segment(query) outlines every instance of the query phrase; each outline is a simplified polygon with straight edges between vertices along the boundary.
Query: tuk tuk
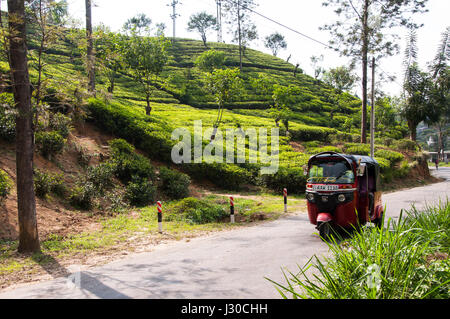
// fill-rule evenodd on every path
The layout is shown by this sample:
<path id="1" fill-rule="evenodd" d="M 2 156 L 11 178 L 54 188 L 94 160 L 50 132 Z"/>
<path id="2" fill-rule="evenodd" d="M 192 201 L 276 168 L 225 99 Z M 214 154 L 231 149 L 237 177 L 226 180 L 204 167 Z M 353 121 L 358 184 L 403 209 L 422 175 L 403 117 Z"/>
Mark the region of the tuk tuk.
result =
<path id="1" fill-rule="evenodd" d="M 306 195 L 309 221 L 319 230 L 319 234 L 323 240 L 327 240 L 332 233 L 340 228 L 351 230 L 372 221 L 377 227 L 382 227 L 383 213 L 380 186 L 380 169 L 377 161 L 368 156 L 340 154 L 335 152 L 323 152 L 310 157 L 306 172 L 307 176 Z"/>

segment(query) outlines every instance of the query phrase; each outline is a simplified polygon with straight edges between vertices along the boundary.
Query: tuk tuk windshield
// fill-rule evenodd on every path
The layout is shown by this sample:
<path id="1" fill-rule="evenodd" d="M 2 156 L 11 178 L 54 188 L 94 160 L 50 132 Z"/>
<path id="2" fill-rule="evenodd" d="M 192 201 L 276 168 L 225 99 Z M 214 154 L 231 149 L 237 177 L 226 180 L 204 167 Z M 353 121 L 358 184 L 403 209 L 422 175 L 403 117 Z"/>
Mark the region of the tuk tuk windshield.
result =
<path id="1" fill-rule="evenodd" d="M 343 184 L 350 184 L 354 183 L 354 174 L 351 168 L 347 162 L 343 161 L 325 161 L 321 162 L 312 162 L 309 172 L 309 177 L 307 181 L 309 183 L 320 183 Z"/>

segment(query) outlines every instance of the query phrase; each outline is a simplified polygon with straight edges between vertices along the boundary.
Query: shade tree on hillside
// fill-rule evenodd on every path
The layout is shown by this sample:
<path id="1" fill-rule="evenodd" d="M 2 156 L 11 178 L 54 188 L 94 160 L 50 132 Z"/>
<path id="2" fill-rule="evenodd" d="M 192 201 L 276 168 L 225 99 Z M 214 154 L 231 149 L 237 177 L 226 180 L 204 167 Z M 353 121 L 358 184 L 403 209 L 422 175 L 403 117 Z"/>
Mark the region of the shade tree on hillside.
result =
<path id="1" fill-rule="evenodd" d="M 107 90 L 110 94 L 114 92 L 115 80 L 118 72 L 124 68 L 124 55 L 126 44 L 124 37 L 121 34 L 112 32 L 109 28 L 103 25 L 99 25 L 94 32 L 94 44 L 96 52 L 97 62 L 102 74 L 108 79 L 109 83 Z"/>
<path id="2" fill-rule="evenodd" d="M 329 42 L 331 47 L 339 51 L 340 55 L 348 57 L 352 59 L 352 65 L 361 65 L 362 110 L 361 115 L 361 143 L 367 143 L 367 108 L 368 94 L 367 90 L 368 80 L 368 63 L 369 55 L 374 55 L 377 61 L 383 57 L 391 56 L 398 53 L 399 46 L 397 41 L 399 37 L 398 33 L 391 32 L 392 29 L 399 26 L 407 27 L 411 29 L 415 29 L 421 27 L 410 18 L 415 14 L 426 12 L 425 6 L 428 0 L 400 0 L 396 1 L 386 0 L 324 0 L 323 6 L 332 6 L 338 17 L 337 21 L 333 23 L 324 25 L 321 29 L 330 32 L 332 38 Z"/>
<path id="3" fill-rule="evenodd" d="M 286 49 L 287 47 L 287 43 L 284 37 L 284 36 L 277 32 L 276 32 L 272 34 L 266 37 L 265 36 L 265 41 L 264 43 L 265 47 L 271 50 L 273 55 L 276 57 L 280 49 Z"/>
<path id="4" fill-rule="evenodd" d="M 68 5 L 66 0 L 59 1 L 51 0 L 34 1 L 30 4 L 26 5 L 26 11 L 30 24 L 28 28 L 32 31 L 29 36 L 30 40 L 38 42 L 37 48 L 32 48 L 29 50 L 30 56 L 30 66 L 36 69 L 38 74 L 37 81 L 33 83 L 33 93 L 35 108 L 35 125 L 37 125 L 40 112 L 42 99 L 46 96 L 46 86 L 48 83 L 47 79 L 43 77 L 44 68 L 49 63 L 48 59 L 44 64 L 44 59 L 46 52 L 54 46 L 59 38 L 63 33 L 63 27 L 67 18 L 67 11 Z"/>
<path id="5" fill-rule="evenodd" d="M 216 31 L 218 27 L 217 24 L 217 19 L 212 15 L 208 13 L 204 11 L 202 12 L 191 15 L 188 24 L 188 31 L 194 32 L 194 31 L 199 33 L 203 42 L 204 46 L 207 47 L 207 33 L 210 31 Z"/>
<path id="6" fill-rule="evenodd" d="M 437 111 L 436 118 L 427 124 L 432 125 L 437 131 L 439 153 L 445 151 L 445 142 L 449 133 L 448 125 L 450 122 L 450 68 L 448 64 L 450 60 L 450 27 L 447 27 L 442 36 L 435 58 L 429 64 L 429 71 L 432 84 L 430 101 L 431 107 Z"/>
<path id="7" fill-rule="evenodd" d="M 225 13 L 226 18 L 226 22 L 230 25 L 230 30 L 233 36 L 233 41 L 238 43 L 239 49 L 239 63 L 240 69 L 242 72 L 242 59 L 244 48 L 242 47 L 257 38 L 256 27 L 253 23 L 249 17 L 250 11 L 247 9 L 253 9 L 256 5 L 255 0 L 223 0 L 222 3 Z"/>
<path id="8" fill-rule="evenodd" d="M 322 55 L 318 56 L 314 56 L 314 55 L 310 57 L 311 65 L 312 68 L 314 73 L 314 76 L 313 76 L 316 82 L 317 83 L 322 74 L 325 72 L 325 69 L 320 66 L 320 63 L 323 62 L 324 56 Z"/>
<path id="9" fill-rule="evenodd" d="M 212 72 L 206 73 L 205 82 L 207 91 L 213 96 L 218 106 L 218 113 L 217 118 L 213 127 L 217 129 L 221 122 L 224 109 L 226 103 L 236 98 L 240 93 L 242 88 L 243 82 L 240 76 L 240 71 L 236 68 L 231 69 L 216 69 Z M 213 140 L 215 136 L 214 132 L 210 140 Z"/>
<path id="10" fill-rule="evenodd" d="M 146 104 L 145 110 L 147 115 L 150 115 L 152 109 L 150 105 L 150 99 L 157 85 L 164 82 L 160 75 L 168 61 L 168 54 L 167 50 L 170 45 L 170 41 L 163 36 L 151 37 L 149 20 L 142 14 L 128 20 L 123 29 L 130 34 L 129 39 L 124 51 L 124 58 L 125 64 L 134 78 L 141 86 L 145 94 Z"/>

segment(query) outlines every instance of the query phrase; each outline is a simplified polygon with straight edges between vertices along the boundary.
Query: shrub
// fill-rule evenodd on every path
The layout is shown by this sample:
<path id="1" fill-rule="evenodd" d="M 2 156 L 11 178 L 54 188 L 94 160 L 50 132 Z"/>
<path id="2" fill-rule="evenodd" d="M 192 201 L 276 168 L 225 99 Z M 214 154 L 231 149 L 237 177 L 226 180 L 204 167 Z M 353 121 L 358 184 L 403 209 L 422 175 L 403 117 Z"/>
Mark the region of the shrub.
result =
<path id="1" fill-rule="evenodd" d="M 133 154 L 135 150 L 134 146 L 133 146 L 123 139 L 114 139 L 109 142 L 110 147 L 113 155 L 119 155 L 123 153 L 128 154 Z"/>
<path id="2" fill-rule="evenodd" d="M 96 191 L 94 185 L 90 182 L 86 182 L 82 184 L 77 184 L 71 191 L 69 198 L 71 205 L 78 209 L 89 210 L 93 207 L 94 197 L 95 199 Z"/>
<path id="3" fill-rule="evenodd" d="M 351 143 L 347 143 L 349 144 L 345 144 L 344 149 L 347 154 L 358 155 L 363 155 L 368 156 L 370 153 L 370 146 L 369 144 Z"/>
<path id="4" fill-rule="evenodd" d="M 137 112 L 118 103 L 107 104 L 100 100 L 96 99 L 90 99 L 88 105 L 90 111 L 93 119 L 99 127 L 129 141 L 147 153 L 149 157 L 167 161 L 171 161 L 171 152 L 172 146 L 176 144 L 171 138 L 172 128 L 164 121 L 154 116 L 149 117 L 140 112 Z"/>
<path id="5" fill-rule="evenodd" d="M 262 184 L 270 189 L 280 192 L 285 188 L 288 188 L 289 193 L 300 194 L 305 192 L 306 186 L 306 181 L 307 177 L 303 173 L 303 169 L 299 168 L 286 167 L 280 166 L 278 172 L 274 174 L 268 175 L 262 175 L 261 180 Z"/>
<path id="6" fill-rule="evenodd" d="M 15 128 L 16 124 L 15 119 L 16 119 L 14 109 L 14 101 L 12 95 L 7 93 L 1 93 L 0 96 L 0 138 L 9 141 L 13 141 L 15 137 Z"/>
<path id="7" fill-rule="evenodd" d="M 65 139 L 57 132 L 53 131 L 51 132 L 37 132 L 35 138 L 36 144 L 38 148 L 41 153 L 45 158 L 50 159 L 54 155 L 62 151 L 65 143 Z"/>
<path id="8" fill-rule="evenodd" d="M 10 191 L 12 187 L 12 182 L 10 178 L 6 172 L 1 169 L 0 170 L 0 202 L 4 200 L 10 193 Z"/>
<path id="9" fill-rule="evenodd" d="M 375 159 L 378 163 L 380 167 L 381 178 L 383 182 L 389 182 L 392 180 L 393 174 L 390 161 L 386 159 L 378 157 L 375 157 Z"/>
<path id="10" fill-rule="evenodd" d="M 398 152 L 388 150 L 380 149 L 381 150 L 377 150 L 374 155 L 377 157 L 385 158 L 386 159 L 390 161 L 392 165 L 405 159 L 404 155 Z"/>
<path id="11" fill-rule="evenodd" d="M 290 128 L 289 131 L 293 140 L 302 141 L 312 141 L 316 140 L 324 142 L 328 142 L 331 134 L 336 134 L 337 130 L 323 127 L 305 126 L 295 126 L 294 128 Z"/>
<path id="12" fill-rule="evenodd" d="M 115 169 L 112 163 L 102 163 L 93 167 L 89 167 L 87 173 L 86 177 L 89 182 L 91 182 L 100 195 L 104 194 L 105 190 L 113 186 L 113 182 L 112 177 L 113 179 Z"/>
<path id="13" fill-rule="evenodd" d="M 333 146 L 322 146 L 324 147 L 319 147 L 311 148 L 307 150 L 307 153 L 311 154 L 315 154 L 323 152 L 336 152 L 338 153 L 342 151 L 337 147 Z"/>
<path id="14" fill-rule="evenodd" d="M 401 139 L 403 140 L 398 140 L 393 142 L 393 147 L 399 150 L 404 150 L 404 151 L 408 150 L 413 151 L 417 151 L 419 148 L 417 142 L 405 139 Z"/>
<path id="15" fill-rule="evenodd" d="M 110 142 L 110 144 L 112 151 L 112 158 L 111 163 L 114 168 L 115 175 L 124 183 L 128 183 L 132 178 L 134 176 L 144 179 L 154 179 L 155 176 L 153 167 L 147 158 L 139 154 L 134 153 L 134 147 L 122 139 L 117 139 Z"/>
<path id="16" fill-rule="evenodd" d="M 198 199 L 189 197 L 182 200 L 175 204 L 168 207 L 167 211 L 166 220 L 179 220 L 188 221 L 193 224 L 201 224 L 221 221 L 225 217 L 229 216 L 228 210 L 221 205 L 211 203 L 206 200 Z"/>
<path id="17" fill-rule="evenodd" d="M 69 134 L 71 129 L 72 129 L 71 124 L 71 118 L 62 114 L 58 112 L 50 115 L 49 126 L 52 130 L 58 132 L 62 137 L 66 138 Z"/>
<path id="18" fill-rule="evenodd" d="M 194 163 L 184 164 L 183 167 L 190 175 L 199 180 L 203 179 L 207 179 L 214 182 L 218 186 L 230 190 L 239 190 L 242 185 L 248 184 L 254 182 L 254 176 L 246 169 L 233 164 L 211 163 L 202 162 L 204 163 Z"/>
<path id="19" fill-rule="evenodd" d="M 161 188 L 164 193 L 170 197 L 174 199 L 180 199 L 189 196 L 189 191 L 190 179 L 188 175 L 179 172 L 174 170 L 169 169 L 165 167 L 161 167 L 159 174 L 161 184 Z"/>
<path id="20" fill-rule="evenodd" d="M 125 195 L 125 199 L 129 201 L 130 204 L 136 206 L 141 207 L 155 202 L 156 187 L 151 183 L 153 182 L 134 176 L 129 184 L 127 185 Z"/>
<path id="21" fill-rule="evenodd" d="M 53 174 L 35 169 L 34 172 L 34 187 L 36 195 L 41 198 L 45 198 L 49 193 L 53 192 L 59 196 L 64 196 L 66 190 L 62 174 Z"/>

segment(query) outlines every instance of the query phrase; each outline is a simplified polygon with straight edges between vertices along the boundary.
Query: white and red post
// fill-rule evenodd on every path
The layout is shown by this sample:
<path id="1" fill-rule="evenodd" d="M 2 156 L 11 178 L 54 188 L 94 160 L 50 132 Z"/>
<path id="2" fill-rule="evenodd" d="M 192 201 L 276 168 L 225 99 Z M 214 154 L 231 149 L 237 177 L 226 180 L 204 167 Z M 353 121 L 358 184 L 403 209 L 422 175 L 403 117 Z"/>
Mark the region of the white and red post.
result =
<path id="1" fill-rule="evenodd" d="M 284 205 L 284 212 L 287 213 L 287 189 L 285 188 L 283 189 Z"/>
<path id="2" fill-rule="evenodd" d="M 230 221 L 231 223 L 235 223 L 234 206 L 234 200 L 232 196 L 230 196 Z"/>
<path id="3" fill-rule="evenodd" d="M 158 227 L 159 233 L 162 233 L 162 205 L 160 201 L 157 201 L 157 205 L 158 213 L 157 212 L 158 218 Z"/>

